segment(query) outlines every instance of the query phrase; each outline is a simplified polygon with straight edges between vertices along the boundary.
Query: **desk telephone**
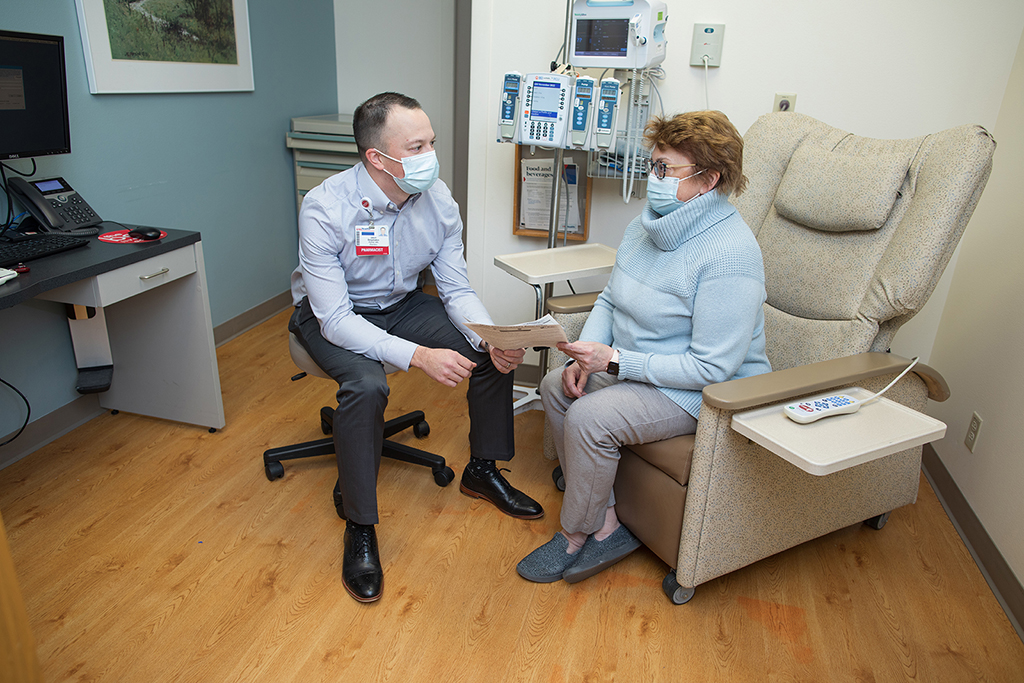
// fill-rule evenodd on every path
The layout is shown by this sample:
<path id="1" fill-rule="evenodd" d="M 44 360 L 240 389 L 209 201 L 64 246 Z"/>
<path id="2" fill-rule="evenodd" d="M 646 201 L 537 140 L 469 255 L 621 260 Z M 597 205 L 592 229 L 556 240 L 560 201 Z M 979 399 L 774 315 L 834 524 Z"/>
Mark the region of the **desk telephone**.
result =
<path id="1" fill-rule="evenodd" d="M 93 235 L 99 232 L 95 226 L 103 221 L 80 195 L 62 177 L 34 180 L 28 180 L 18 177 L 13 177 L 8 180 L 9 188 L 21 203 L 39 223 L 43 232 L 56 231 L 72 232 L 81 235 Z"/>

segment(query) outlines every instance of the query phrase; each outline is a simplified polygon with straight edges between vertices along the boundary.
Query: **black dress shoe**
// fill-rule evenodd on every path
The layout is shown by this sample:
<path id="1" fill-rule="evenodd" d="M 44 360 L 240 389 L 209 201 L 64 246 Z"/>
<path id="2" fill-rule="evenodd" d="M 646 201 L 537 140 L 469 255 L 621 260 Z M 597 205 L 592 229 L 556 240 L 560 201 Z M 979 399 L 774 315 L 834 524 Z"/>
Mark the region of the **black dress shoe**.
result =
<path id="1" fill-rule="evenodd" d="M 513 487 L 505 479 L 492 461 L 471 459 L 464 470 L 460 485 L 460 491 L 468 496 L 483 499 L 495 505 L 501 512 L 518 519 L 536 519 L 545 515 L 542 506 L 536 501 Z"/>
<path id="2" fill-rule="evenodd" d="M 348 593 L 356 600 L 362 602 L 370 602 L 380 599 L 382 592 L 383 574 L 378 552 L 375 526 L 354 524 L 350 520 L 347 524 L 344 539 L 343 574 L 343 582 Z"/>
<path id="3" fill-rule="evenodd" d="M 344 505 L 342 495 L 340 488 L 340 478 L 336 483 L 333 492 L 332 491 L 333 501 L 337 515 L 342 519 L 348 521 L 344 511 Z"/>

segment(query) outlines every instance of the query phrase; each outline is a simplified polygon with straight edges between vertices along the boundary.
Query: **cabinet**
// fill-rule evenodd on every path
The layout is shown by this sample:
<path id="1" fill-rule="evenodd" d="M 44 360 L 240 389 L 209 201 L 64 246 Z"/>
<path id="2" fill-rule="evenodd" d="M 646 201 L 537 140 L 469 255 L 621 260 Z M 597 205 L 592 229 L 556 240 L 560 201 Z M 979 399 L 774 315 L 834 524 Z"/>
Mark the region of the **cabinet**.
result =
<path id="1" fill-rule="evenodd" d="M 286 144 L 293 152 L 297 207 L 300 208 L 304 195 L 329 177 L 352 167 L 360 161 L 353 133 L 351 114 L 330 114 L 318 116 L 298 117 L 291 119 L 291 129 L 286 136 Z"/>

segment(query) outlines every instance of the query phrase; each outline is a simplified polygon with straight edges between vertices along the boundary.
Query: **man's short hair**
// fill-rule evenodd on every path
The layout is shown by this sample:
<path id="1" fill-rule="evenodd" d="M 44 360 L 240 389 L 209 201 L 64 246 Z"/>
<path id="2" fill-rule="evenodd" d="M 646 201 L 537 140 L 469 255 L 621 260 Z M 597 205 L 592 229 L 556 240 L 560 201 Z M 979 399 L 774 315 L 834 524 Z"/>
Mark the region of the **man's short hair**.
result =
<path id="1" fill-rule="evenodd" d="M 353 128 L 355 140 L 360 156 L 365 160 L 365 153 L 372 148 L 380 149 L 384 144 L 383 138 L 389 113 L 396 105 L 408 109 L 423 109 L 418 101 L 410 97 L 394 92 L 384 92 L 370 98 L 358 106 L 354 113 L 353 122 Z"/>

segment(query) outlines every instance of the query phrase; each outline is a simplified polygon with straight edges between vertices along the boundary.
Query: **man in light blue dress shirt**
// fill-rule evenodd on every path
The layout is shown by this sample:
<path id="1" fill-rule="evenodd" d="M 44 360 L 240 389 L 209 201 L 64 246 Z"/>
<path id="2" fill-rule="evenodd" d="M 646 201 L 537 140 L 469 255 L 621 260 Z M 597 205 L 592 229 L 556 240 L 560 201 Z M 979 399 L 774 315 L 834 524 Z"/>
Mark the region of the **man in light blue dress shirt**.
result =
<path id="1" fill-rule="evenodd" d="M 514 456 L 512 372 L 523 360 L 524 351 L 494 349 L 465 327 L 465 322 L 493 322 L 469 282 L 463 254 L 462 223 L 457 205 L 444 183 L 438 180 L 434 135 L 429 119 L 416 100 L 396 93 L 383 93 L 367 100 L 355 111 L 353 128 L 362 163 L 325 181 L 305 195 L 299 217 L 299 265 L 291 277 L 295 311 L 289 325 L 316 363 L 339 383 L 333 429 L 339 473 L 336 493 L 347 521 L 342 577 L 349 594 L 363 603 L 380 598 L 383 579 L 374 526 L 377 522 L 376 476 L 381 455 L 388 389 L 383 362 L 404 370 L 415 367 L 449 388 L 468 378 L 470 462 L 464 470 L 460 486 L 462 493 L 487 500 L 510 516 L 531 520 L 543 516 L 542 506 L 506 481 L 494 463 Z M 430 267 L 440 297 L 422 293 L 419 284 L 420 273 Z"/>

